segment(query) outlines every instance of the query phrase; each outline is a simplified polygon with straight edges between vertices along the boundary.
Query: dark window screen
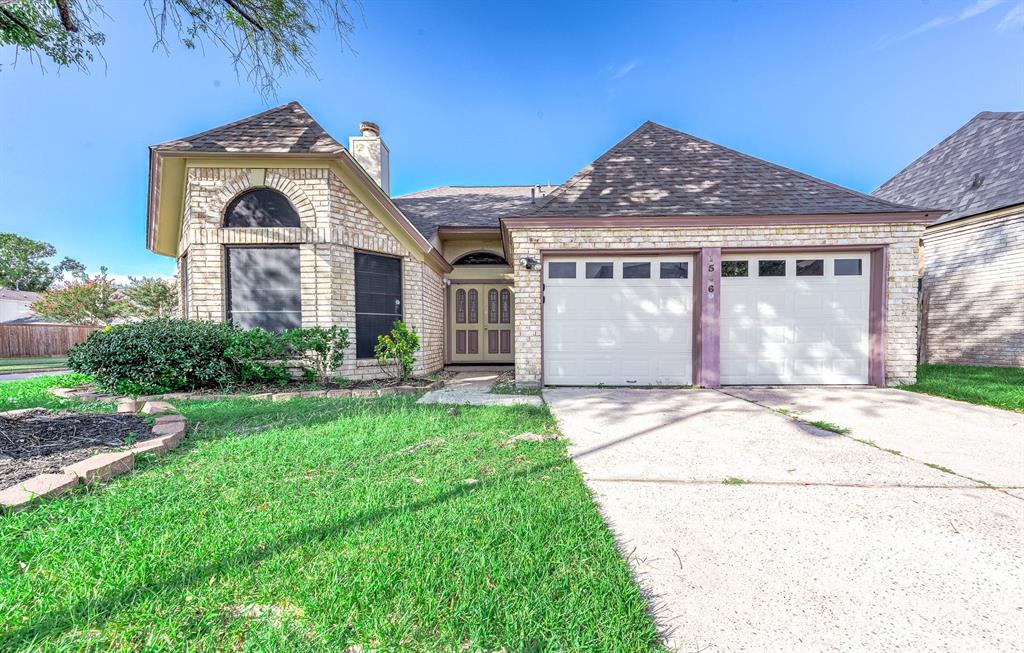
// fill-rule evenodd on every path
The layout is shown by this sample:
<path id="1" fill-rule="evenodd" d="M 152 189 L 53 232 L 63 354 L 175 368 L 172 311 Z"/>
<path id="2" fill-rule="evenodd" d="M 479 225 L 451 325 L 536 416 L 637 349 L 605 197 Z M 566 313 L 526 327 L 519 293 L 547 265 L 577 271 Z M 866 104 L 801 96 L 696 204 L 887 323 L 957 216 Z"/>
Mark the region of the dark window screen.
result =
<path id="1" fill-rule="evenodd" d="M 686 279 L 688 276 L 688 262 L 662 262 L 660 265 L 660 273 L 662 279 Z"/>
<path id="2" fill-rule="evenodd" d="M 355 258 L 356 314 L 356 348 L 357 358 L 373 358 L 378 336 L 388 334 L 396 321 L 402 320 L 402 293 L 401 260 L 397 258 L 356 252 Z"/>
<path id="3" fill-rule="evenodd" d="M 601 262 L 587 262 L 585 267 L 587 279 L 609 279 L 613 278 L 613 264 L 609 262 L 605 263 Z"/>
<path id="4" fill-rule="evenodd" d="M 786 260 L 758 260 L 758 277 L 782 277 L 786 276 Z"/>
<path id="5" fill-rule="evenodd" d="M 811 259 L 807 260 L 796 260 L 796 276 L 824 276 L 824 261 L 821 259 Z"/>
<path id="6" fill-rule="evenodd" d="M 282 193 L 269 189 L 258 189 L 245 192 L 234 199 L 228 206 L 225 212 L 225 227 L 300 227 L 300 222 L 298 214 L 289 201 Z"/>
<path id="7" fill-rule="evenodd" d="M 227 249 L 228 287 L 228 320 L 243 328 L 262 328 L 268 331 L 277 332 L 301 326 L 300 271 L 298 247 L 254 248 L 232 247 Z"/>
<path id="8" fill-rule="evenodd" d="M 624 262 L 622 271 L 624 279 L 649 279 L 651 274 L 651 267 L 649 262 Z"/>
<path id="9" fill-rule="evenodd" d="M 858 276 L 862 274 L 862 263 L 861 259 L 834 259 L 834 276 Z"/>

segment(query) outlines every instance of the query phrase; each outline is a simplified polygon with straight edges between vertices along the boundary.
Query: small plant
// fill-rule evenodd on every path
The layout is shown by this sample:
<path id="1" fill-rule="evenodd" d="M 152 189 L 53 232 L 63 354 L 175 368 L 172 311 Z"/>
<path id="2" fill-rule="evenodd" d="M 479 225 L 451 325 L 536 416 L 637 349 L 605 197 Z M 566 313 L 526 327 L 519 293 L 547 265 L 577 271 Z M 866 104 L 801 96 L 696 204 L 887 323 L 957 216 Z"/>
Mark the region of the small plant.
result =
<path id="1" fill-rule="evenodd" d="M 399 382 L 406 380 L 411 376 L 415 360 L 415 354 L 420 348 L 419 338 L 414 329 L 410 329 L 403 321 L 396 321 L 393 325 L 390 334 L 378 336 L 378 343 L 374 350 L 375 356 L 382 370 L 390 374 Z"/>
<path id="2" fill-rule="evenodd" d="M 328 381 L 331 374 L 339 369 L 343 362 L 345 350 L 349 347 L 349 330 L 336 326 L 329 327 L 313 327 L 292 329 L 285 332 L 281 337 L 288 347 L 301 357 L 305 367 L 307 380 Z"/>
<path id="3" fill-rule="evenodd" d="M 807 423 L 819 429 L 843 435 L 851 434 L 851 429 L 837 425 L 828 421 L 818 420 L 807 420 Z"/>
<path id="4" fill-rule="evenodd" d="M 746 483 L 746 480 L 736 477 L 726 477 L 722 482 L 723 484 L 728 485 L 742 485 Z"/>

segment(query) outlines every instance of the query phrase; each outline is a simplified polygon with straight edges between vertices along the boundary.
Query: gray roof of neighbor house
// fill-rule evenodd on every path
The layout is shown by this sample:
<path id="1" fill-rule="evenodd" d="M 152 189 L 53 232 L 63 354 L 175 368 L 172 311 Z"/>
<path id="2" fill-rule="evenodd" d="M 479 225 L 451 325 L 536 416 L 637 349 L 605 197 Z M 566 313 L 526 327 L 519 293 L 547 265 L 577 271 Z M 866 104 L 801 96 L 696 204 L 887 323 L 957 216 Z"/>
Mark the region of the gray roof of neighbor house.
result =
<path id="1" fill-rule="evenodd" d="M 312 116 L 297 102 L 293 101 L 246 118 L 187 137 L 170 141 L 154 146 L 156 150 L 163 151 L 247 153 L 336 154 L 345 148 L 322 128 Z"/>
<path id="2" fill-rule="evenodd" d="M 580 217 L 768 215 L 799 215 L 900 212 L 920 210 L 913 207 L 893 203 L 836 185 L 648 121 L 548 195 L 544 202 L 539 202 L 530 215 L 561 217 Z"/>
<path id="3" fill-rule="evenodd" d="M 550 191 L 551 187 L 543 186 L 442 186 L 393 198 L 394 202 L 425 237 L 432 238 L 440 226 L 498 227 L 500 218 L 523 213 L 530 209 L 535 192 L 536 201 L 541 202 L 543 191 Z"/>
<path id="4" fill-rule="evenodd" d="M 947 208 L 951 211 L 932 224 L 940 224 L 964 217 L 1018 204 L 1024 203 L 1024 112 L 982 112 L 879 187 L 873 194 L 887 200 Z"/>
<path id="5" fill-rule="evenodd" d="M 15 301 L 29 302 L 33 302 L 39 298 L 40 293 L 31 291 L 23 291 L 12 289 L 0 288 L 0 299 Z"/>

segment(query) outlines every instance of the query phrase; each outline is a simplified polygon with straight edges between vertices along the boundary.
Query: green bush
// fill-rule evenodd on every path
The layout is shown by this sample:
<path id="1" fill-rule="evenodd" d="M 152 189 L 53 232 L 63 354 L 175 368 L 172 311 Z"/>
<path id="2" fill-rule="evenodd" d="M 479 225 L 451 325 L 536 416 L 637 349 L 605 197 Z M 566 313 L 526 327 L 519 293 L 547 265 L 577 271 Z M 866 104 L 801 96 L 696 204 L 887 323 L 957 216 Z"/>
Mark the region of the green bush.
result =
<path id="1" fill-rule="evenodd" d="M 93 333 L 86 341 L 72 348 L 68 356 L 68 364 L 73 370 L 93 376 L 99 388 L 123 394 L 145 394 L 259 383 L 282 383 L 289 379 L 282 363 L 268 363 L 281 355 L 283 348 L 278 336 L 259 330 L 243 330 L 226 323 L 165 319 L 158 319 L 107 328 Z"/>
<path id="2" fill-rule="evenodd" d="M 374 350 L 375 356 L 383 370 L 390 372 L 399 381 L 404 381 L 411 376 L 415 359 L 415 354 L 420 348 L 419 339 L 414 329 L 410 329 L 403 321 L 395 321 L 390 334 L 378 336 L 378 343 Z"/>
<path id="3" fill-rule="evenodd" d="M 302 358 L 307 376 L 325 383 L 329 378 L 330 374 L 341 367 L 345 351 L 349 346 L 349 330 L 336 326 L 326 327 L 295 328 L 282 333 L 281 339 L 292 352 Z"/>

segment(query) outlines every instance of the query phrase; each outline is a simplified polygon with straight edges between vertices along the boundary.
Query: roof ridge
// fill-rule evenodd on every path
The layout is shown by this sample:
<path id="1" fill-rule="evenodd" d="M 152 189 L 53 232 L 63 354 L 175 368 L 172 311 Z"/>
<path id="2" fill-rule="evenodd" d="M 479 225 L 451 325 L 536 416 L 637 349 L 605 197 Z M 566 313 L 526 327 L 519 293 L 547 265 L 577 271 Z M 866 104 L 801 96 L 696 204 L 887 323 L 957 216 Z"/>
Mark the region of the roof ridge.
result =
<path id="1" fill-rule="evenodd" d="M 783 172 L 795 175 L 810 181 L 827 185 L 835 189 L 877 202 L 889 205 L 895 209 L 903 210 L 910 209 L 916 210 L 917 207 L 895 203 L 870 194 L 864 193 L 794 169 L 743 152 L 715 142 L 704 139 L 686 132 L 662 125 L 651 121 L 647 121 L 658 127 L 724 150 L 760 164 L 765 164 Z"/>
<path id="2" fill-rule="evenodd" d="M 982 111 L 977 114 L 970 122 L 977 120 L 1024 120 L 1024 111 L 1008 112 Z"/>
<path id="3" fill-rule="evenodd" d="M 232 127 L 255 118 L 284 108 L 293 104 L 297 105 L 300 109 L 304 111 L 309 115 L 305 108 L 297 101 L 294 100 L 256 113 L 225 124 L 219 125 L 184 137 L 169 140 L 155 146 L 158 148 L 165 144 L 180 141 L 184 141 L 206 135 L 210 133 Z"/>
<path id="4" fill-rule="evenodd" d="M 614 151 L 638 136 L 644 129 L 650 126 L 660 126 L 650 120 L 646 121 L 585 166 L 545 196 L 529 213 L 538 213 L 546 206 L 592 173 L 595 165 L 604 160 Z"/>

